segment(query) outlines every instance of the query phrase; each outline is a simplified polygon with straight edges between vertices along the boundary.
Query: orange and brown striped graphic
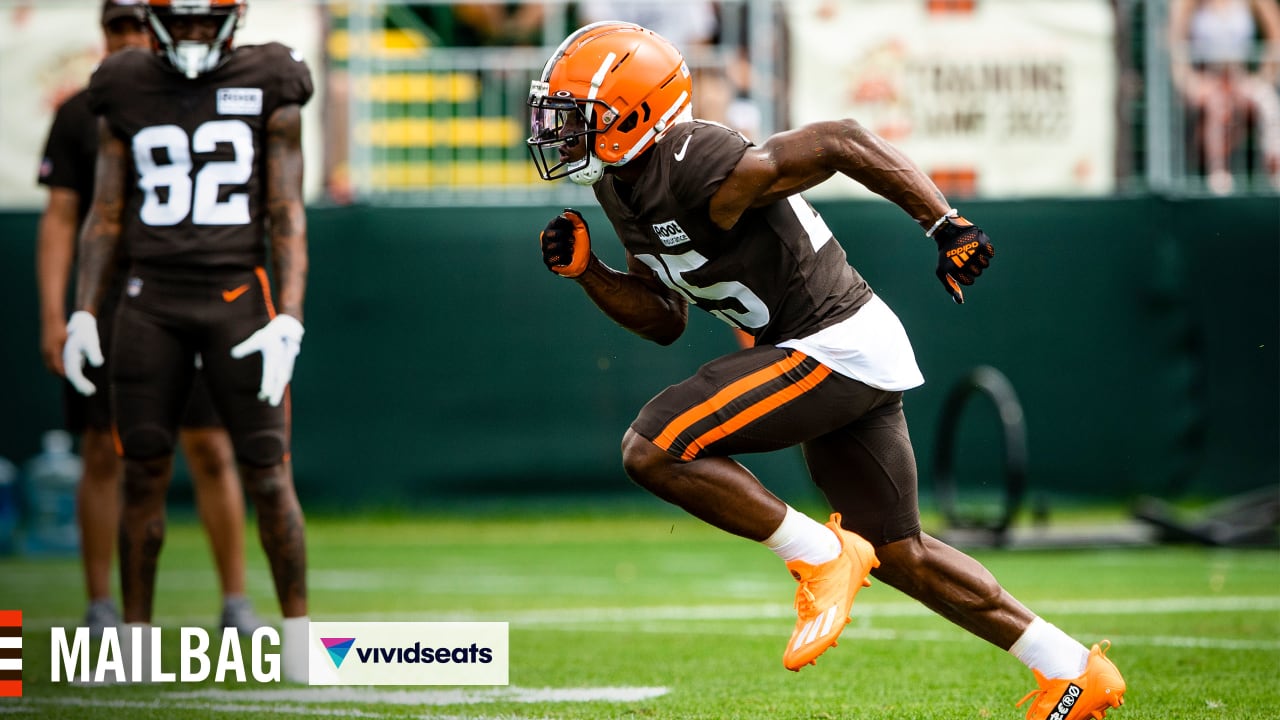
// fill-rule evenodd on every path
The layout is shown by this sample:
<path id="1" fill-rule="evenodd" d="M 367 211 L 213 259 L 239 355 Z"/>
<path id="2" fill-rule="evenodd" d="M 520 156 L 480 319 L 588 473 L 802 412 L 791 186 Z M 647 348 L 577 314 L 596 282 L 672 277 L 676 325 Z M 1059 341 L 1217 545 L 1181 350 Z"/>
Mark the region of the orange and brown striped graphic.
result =
<path id="1" fill-rule="evenodd" d="M 0 697 L 17 697 L 22 695 L 22 610 L 0 610 Z"/>

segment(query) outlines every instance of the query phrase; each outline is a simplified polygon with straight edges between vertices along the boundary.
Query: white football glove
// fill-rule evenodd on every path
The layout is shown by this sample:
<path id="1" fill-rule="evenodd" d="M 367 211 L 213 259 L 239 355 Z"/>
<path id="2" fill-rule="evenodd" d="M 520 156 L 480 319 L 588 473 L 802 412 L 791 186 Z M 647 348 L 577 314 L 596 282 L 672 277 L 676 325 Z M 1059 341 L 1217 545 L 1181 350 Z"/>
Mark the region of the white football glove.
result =
<path id="1" fill-rule="evenodd" d="M 277 316 L 247 339 L 231 349 L 230 355 L 237 360 L 256 352 L 261 352 L 263 365 L 261 385 L 258 399 L 267 401 L 273 406 L 278 406 L 291 379 L 296 357 L 300 351 L 300 345 L 304 330 L 300 322 L 290 315 L 282 314 Z"/>
<path id="2" fill-rule="evenodd" d="M 92 367 L 101 367 L 104 363 L 95 315 L 82 310 L 71 313 L 66 328 L 66 339 L 62 352 L 66 378 L 78 392 L 86 396 L 94 395 L 97 387 L 86 378 L 83 372 L 83 365 L 86 360 Z"/>

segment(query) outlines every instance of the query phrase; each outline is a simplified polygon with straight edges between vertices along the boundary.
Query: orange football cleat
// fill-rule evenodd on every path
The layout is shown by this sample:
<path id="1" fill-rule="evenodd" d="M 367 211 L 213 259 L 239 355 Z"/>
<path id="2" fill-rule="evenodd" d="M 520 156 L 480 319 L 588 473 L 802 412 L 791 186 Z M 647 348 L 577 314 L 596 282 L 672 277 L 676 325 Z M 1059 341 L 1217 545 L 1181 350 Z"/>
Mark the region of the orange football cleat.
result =
<path id="1" fill-rule="evenodd" d="M 1116 667 L 1105 655 L 1110 646 L 1108 639 L 1092 647 L 1084 673 L 1075 679 L 1047 679 L 1037 671 L 1032 671 L 1039 686 L 1016 704 L 1019 708 L 1030 699 L 1035 698 L 1025 717 L 1029 720 L 1103 720 L 1107 710 L 1121 706 L 1127 685 Z"/>
<path id="2" fill-rule="evenodd" d="M 869 572 L 880 564 L 870 543 L 856 534 L 840 528 L 840 513 L 834 513 L 826 525 L 834 531 L 841 544 L 841 553 L 834 559 L 815 566 L 799 560 L 789 561 L 786 566 L 799 583 L 795 603 L 798 618 L 792 636 L 784 653 L 783 662 L 787 669 L 797 671 L 807 664 L 816 664 L 816 658 L 828 648 L 836 645 L 836 640 L 849 620 L 849 614 L 856 594 L 861 588 L 870 586 Z"/>

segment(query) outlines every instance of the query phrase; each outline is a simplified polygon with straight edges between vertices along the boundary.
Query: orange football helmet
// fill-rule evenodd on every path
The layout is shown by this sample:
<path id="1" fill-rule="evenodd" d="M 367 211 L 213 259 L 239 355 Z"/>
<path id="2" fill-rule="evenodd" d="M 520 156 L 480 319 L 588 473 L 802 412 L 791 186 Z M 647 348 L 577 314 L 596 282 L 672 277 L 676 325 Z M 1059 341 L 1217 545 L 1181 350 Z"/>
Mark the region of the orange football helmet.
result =
<path id="1" fill-rule="evenodd" d="M 628 22 L 606 21 L 585 26 L 566 38 L 546 64 L 539 80 L 532 81 L 528 103 L 531 109 L 531 135 L 526 141 L 543 180 L 567 177 L 580 184 L 592 184 L 601 178 L 604 166 L 621 166 L 645 152 L 665 131 L 680 120 L 691 118 L 692 83 L 688 67 L 680 51 L 666 39 L 646 28 Z M 580 141 L 587 147 L 584 157 L 569 159 Z"/>
<path id="2" fill-rule="evenodd" d="M 154 38 L 157 52 L 162 53 L 172 65 L 189 78 L 194 78 L 215 68 L 230 53 L 234 33 L 247 7 L 247 0 L 146 0 L 148 21 Z M 216 37 L 207 42 L 175 37 L 177 24 L 183 20 L 191 21 L 208 19 L 218 27 Z"/>

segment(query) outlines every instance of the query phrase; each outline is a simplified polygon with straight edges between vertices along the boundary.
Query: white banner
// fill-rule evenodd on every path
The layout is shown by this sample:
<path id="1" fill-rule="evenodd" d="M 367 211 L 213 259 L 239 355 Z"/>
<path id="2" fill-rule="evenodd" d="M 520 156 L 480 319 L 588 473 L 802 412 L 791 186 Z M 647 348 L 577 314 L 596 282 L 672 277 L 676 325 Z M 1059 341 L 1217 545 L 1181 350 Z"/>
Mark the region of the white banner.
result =
<path id="1" fill-rule="evenodd" d="M 850 117 L 892 142 L 946 188 L 970 188 L 980 196 L 1092 195 L 1109 193 L 1114 188 L 1115 104 L 1114 10 L 1106 0 L 980 0 L 970 12 L 930 12 L 926 0 L 793 0 L 786 4 L 791 35 L 791 96 L 793 125 Z M 840 176 L 806 193 L 811 196 L 847 196 L 867 193 L 856 182 Z"/>
<path id="2" fill-rule="evenodd" d="M 509 666 L 508 624 L 503 622 L 312 622 L 309 626 L 309 685 L 507 685 Z"/>

